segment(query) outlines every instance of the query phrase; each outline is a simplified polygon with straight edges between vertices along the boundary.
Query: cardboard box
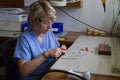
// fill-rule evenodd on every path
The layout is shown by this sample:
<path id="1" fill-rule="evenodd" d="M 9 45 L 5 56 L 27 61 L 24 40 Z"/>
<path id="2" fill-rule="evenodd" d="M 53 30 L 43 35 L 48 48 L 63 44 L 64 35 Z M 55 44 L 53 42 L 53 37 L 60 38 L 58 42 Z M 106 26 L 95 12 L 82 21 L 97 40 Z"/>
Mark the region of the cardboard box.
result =
<path id="1" fill-rule="evenodd" d="M 101 55 L 111 55 L 111 47 L 107 44 L 99 44 L 98 50 L 98 54 Z"/>
<path id="2" fill-rule="evenodd" d="M 63 32 L 63 23 L 56 22 L 52 24 L 52 31 L 55 33 L 59 33 Z"/>

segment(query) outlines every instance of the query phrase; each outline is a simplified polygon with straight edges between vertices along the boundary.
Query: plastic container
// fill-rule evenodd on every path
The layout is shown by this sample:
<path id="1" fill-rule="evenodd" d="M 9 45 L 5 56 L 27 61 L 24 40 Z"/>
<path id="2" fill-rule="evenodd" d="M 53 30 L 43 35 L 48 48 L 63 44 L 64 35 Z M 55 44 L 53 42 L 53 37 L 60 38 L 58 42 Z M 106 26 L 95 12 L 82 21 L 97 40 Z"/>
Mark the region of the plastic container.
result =
<path id="1" fill-rule="evenodd" d="M 29 27 L 29 23 L 28 22 L 24 22 L 22 26 L 22 32 L 25 30 Z"/>
<path id="2" fill-rule="evenodd" d="M 63 23 L 56 22 L 52 24 L 52 29 L 53 33 L 59 33 L 63 32 Z"/>

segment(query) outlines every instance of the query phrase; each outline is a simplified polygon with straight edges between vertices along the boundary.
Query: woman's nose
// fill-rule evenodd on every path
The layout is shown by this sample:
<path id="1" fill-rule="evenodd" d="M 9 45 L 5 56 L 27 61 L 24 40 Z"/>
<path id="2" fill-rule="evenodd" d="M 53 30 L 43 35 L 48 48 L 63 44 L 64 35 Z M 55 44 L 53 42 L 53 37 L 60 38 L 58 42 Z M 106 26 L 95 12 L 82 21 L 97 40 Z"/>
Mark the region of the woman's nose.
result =
<path id="1" fill-rule="evenodd" d="M 48 28 L 49 30 L 52 26 L 50 23 L 48 26 Z"/>

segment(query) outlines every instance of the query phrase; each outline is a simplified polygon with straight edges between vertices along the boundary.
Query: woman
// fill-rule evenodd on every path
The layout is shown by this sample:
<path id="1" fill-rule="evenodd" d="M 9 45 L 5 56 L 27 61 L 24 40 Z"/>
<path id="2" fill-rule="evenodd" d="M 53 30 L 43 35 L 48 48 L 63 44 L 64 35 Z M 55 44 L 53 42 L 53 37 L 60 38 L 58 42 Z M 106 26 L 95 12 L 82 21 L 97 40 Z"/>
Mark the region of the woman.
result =
<path id="1" fill-rule="evenodd" d="M 56 16 L 55 17 L 56 12 L 55 10 L 49 3 L 49 2 L 41 0 L 40 2 L 39 0 L 31 4 L 29 13 L 28 17 L 28 21 L 30 25 L 28 29 L 22 33 L 20 37 L 18 39 L 16 47 L 14 54 L 14 58 L 18 65 L 18 69 L 20 77 L 20 80 L 39 80 L 39 79 L 42 74 L 46 70 L 48 65 L 50 64 L 51 60 L 55 58 L 55 59 L 59 58 L 61 54 L 66 52 L 66 47 L 67 46 L 63 45 L 59 48 L 60 45 L 54 36 L 53 32 L 51 30 L 51 25 L 54 20 L 55 22 Z"/>

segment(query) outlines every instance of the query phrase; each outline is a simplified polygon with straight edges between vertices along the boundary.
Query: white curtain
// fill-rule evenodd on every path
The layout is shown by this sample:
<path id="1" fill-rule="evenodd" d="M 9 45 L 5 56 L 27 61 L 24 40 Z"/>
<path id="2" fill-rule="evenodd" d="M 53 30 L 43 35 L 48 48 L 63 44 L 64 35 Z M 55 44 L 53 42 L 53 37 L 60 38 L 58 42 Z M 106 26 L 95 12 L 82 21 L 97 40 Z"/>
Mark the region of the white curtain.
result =
<path id="1" fill-rule="evenodd" d="M 112 27 L 111 34 L 116 34 L 120 33 L 120 0 L 111 0 L 111 4 L 112 16 Z"/>
<path id="2" fill-rule="evenodd" d="M 111 10 L 112 18 L 112 27 L 111 34 L 119 34 L 120 36 L 120 0 L 111 0 L 111 8 L 112 12 Z M 118 73 L 120 73 L 120 52 L 118 51 L 120 48 L 120 47 L 116 47 L 115 49 L 116 52 L 113 54 L 112 53 L 112 58 L 111 56 L 112 60 L 113 64 L 112 63 L 113 66 L 112 71 Z M 120 39 L 117 39 L 119 40 L 114 43 L 115 45 L 116 46 L 120 46 Z"/>

